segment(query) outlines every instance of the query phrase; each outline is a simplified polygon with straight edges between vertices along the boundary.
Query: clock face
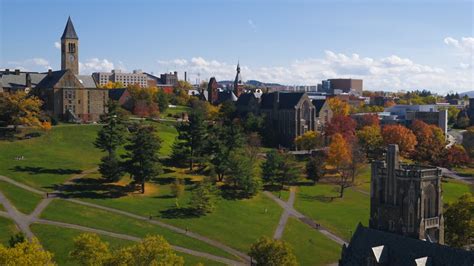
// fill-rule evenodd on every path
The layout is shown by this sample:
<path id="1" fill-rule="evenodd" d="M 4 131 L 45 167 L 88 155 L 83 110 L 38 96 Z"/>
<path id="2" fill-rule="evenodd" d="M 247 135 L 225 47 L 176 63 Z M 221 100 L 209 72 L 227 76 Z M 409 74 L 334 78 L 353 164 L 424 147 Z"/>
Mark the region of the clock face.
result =
<path id="1" fill-rule="evenodd" d="M 72 55 L 69 55 L 69 61 L 72 61 L 70 62 L 74 61 L 75 58 L 74 55 L 70 54 Z"/>

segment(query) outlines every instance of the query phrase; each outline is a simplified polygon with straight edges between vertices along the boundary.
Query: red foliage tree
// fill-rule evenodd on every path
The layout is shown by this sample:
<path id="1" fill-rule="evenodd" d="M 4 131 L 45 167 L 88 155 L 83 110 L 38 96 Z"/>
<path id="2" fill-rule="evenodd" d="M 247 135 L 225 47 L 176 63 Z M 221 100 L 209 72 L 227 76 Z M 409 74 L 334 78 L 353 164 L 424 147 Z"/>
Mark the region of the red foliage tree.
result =
<path id="1" fill-rule="evenodd" d="M 458 167 L 467 165 L 470 161 L 470 159 L 466 151 L 463 146 L 459 145 L 455 145 L 450 148 L 444 150 L 443 155 L 441 158 L 440 163 L 441 164 L 446 167 Z"/>
<path id="2" fill-rule="evenodd" d="M 429 125 L 421 120 L 416 120 L 412 123 L 411 127 L 417 139 L 417 143 L 416 148 L 413 154 L 413 158 L 419 161 L 423 161 L 433 163 L 435 163 L 439 161 L 446 144 L 444 133 L 442 131 L 439 127 L 433 125 Z"/>
<path id="3" fill-rule="evenodd" d="M 337 133 L 341 134 L 348 143 L 352 143 L 355 139 L 355 135 L 356 123 L 351 117 L 348 116 L 338 115 L 332 118 L 330 122 L 326 125 L 325 130 L 324 129 L 326 138 L 327 137 L 331 137 Z"/>
<path id="4" fill-rule="evenodd" d="M 380 126 L 380 122 L 377 114 L 365 114 L 361 116 L 360 116 L 356 119 L 357 121 L 357 129 L 361 129 L 365 127 L 366 126 Z"/>
<path id="5" fill-rule="evenodd" d="M 397 125 L 388 125 L 384 126 L 382 130 L 382 134 L 383 140 L 385 145 L 392 144 L 398 144 L 400 152 L 403 156 L 409 155 L 414 149 L 417 142 L 416 137 L 413 132 L 409 129 L 401 125 L 395 124 Z"/>

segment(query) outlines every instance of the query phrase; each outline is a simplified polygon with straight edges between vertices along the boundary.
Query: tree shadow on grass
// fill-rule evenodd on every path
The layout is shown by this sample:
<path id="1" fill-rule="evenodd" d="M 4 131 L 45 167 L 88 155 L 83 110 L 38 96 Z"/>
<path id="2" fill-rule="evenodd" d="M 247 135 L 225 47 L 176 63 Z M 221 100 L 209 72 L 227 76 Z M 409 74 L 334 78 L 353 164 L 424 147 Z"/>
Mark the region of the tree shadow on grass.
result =
<path id="1" fill-rule="evenodd" d="M 21 166 L 15 166 L 14 168 L 10 169 L 16 172 L 27 172 L 34 175 L 39 174 L 49 174 L 66 175 L 79 174 L 83 171 L 79 169 L 63 169 L 65 168 L 52 169 L 41 167 Z"/>
<path id="2" fill-rule="evenodd" d="M 53 189 L 57 191 L 56 195 L 62 198 L 85 198 L 98 199 L 117 198 L 125 196 L 129 193 L 135 191 L 135 187 L 130 185 L 126 186 L 116 185 L 118 184 L 109 183 L 105 180 L 101 179 L 87 178 L 82 178 L 78 179 L 73 179 L 70 183 L 62 184 L 56 184 L 52 186 L 47 188 Z"/>
<path id="3" fill-rule="evenodd" d="M 201 216 L 196 212 L 194 208 L 187 207 L 189 208 L 173 208 L 162 211 L 160 211 L 162 219 L 163 218 L 168 219 L 172 219 L 179 218 L 177 219 L 197 218 Z"/>
<path id="4" fill-rule="evenodd" d="M 304 200 L 311 201 L 317 201 L 325 203 L 329 203 L 335 201 L 333 200 L 340 197 L 337 196 L 317 195 L 311 196 L 313 195 L 302 194 L 301 193 L 299 197 Z"/>
<path id="5" fill-rule="evenodd" d="M 245 199 L 249 198 L 249 195 L 243 191 L 235 188 L 226 184 L 220 187 L 220 194 L 222 197 L 223 198 L 227 200 L 238 200 Z"/>

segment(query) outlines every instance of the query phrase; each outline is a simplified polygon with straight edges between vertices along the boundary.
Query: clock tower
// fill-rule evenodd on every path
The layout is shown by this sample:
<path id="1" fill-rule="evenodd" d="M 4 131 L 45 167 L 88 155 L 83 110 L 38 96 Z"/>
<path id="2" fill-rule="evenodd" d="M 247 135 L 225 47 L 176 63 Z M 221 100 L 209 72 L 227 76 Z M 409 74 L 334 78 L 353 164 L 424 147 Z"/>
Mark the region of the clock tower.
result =
<path id="1" fill-rule="evenodd" d="M 75 31 L 71 18 L 69 17 L 61 39 L 61 70 L 65 70 L 70 69 L 75 75 L 79 74 L 79 70 L 78 51 L 79 42 L 78 37 Z"/>

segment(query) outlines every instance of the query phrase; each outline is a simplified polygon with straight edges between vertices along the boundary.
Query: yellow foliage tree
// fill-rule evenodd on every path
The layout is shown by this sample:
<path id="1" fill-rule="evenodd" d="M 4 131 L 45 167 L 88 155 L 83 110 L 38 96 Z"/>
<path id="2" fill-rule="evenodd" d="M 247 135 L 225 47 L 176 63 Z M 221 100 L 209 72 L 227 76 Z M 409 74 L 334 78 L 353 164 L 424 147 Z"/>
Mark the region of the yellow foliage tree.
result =
<path id="1" fill-rule="evenodd" d="M 106 83 L 108 84 L 103 85 L 102 88 L 109 89 L 119 88 L 123 88 L 126 87 L 122 84 L 124 83 L 118 82 L 113 82 L 109 81 L 109 82 Z"/>
<path id="2" fill-rule="evenodd" d="M 333 113 L 334 116 L 340 115 L 345 116 L 349 115 L 350 111 L 351 110 L 350 105 L 338 98 L 334 97 L 328 99 L 328 104 Z"/>
<path id="3" fill-rule="evenodd" d="M 307 150 L 309 151 L 318 147 L 321 143 L 322 142 L 320 133 L 315 131 L 307 131 L 302 135 L 295 138 L 295 145 L 301 150 Z"/>
<path id="4" fill-rule="evenodd" d="M 111 255 L 108 243 L 102 241 L 98 235 L 90 233 L 85 233 L 78 236 L 73 239 L 74 245 L 73 243 L 74 248 L 70 253 L 70 257 L 77 261 L 81 265 L 102 265 L 110 259 L 111 259 Z"/>
<path id="5" fill-rule="evenodd" d="M 40 265 L 45 266 L 56 265 L 53 259 L 53 254 L 49 252 L 44 250 L 39 243 L 35 238 L 30 241 L 26 241 L 18 243 L 14 247 L 8 248 L 0 244 L 0 265 L 11 266 L 19 265 L 26 266 L 31 266 Z"/>
<path id="6" fill-rule="evenodd" d="M 24 92 L 17 92 L 13 93 L 4 93 L 0 94 L 0 120 L 4 120 L 9 124 L 14 125 L 16 131 L 17 126 L 20 125 L 37 127 L 41 127 L 41 121 L 39 120 L 39 116 L 41 111 L 42 101 L 38 98 L 34 96 L 28 94 Z"/>
<path id="7" fill-rule="evenodd" d="M 334 166 L 339 174 L 340 178 L 335 182 L 340 188 L 340 197 L 342 198 L 344 193 L 344 189 L 350 186 L 350 181 L 351 169 L 350 165 L 352 162 L 352 154 L 350 146 L 341 134 L 337 133 L 332 136 L 331 141 L 328 152 L 327 161 L 330 165 Z"/>

